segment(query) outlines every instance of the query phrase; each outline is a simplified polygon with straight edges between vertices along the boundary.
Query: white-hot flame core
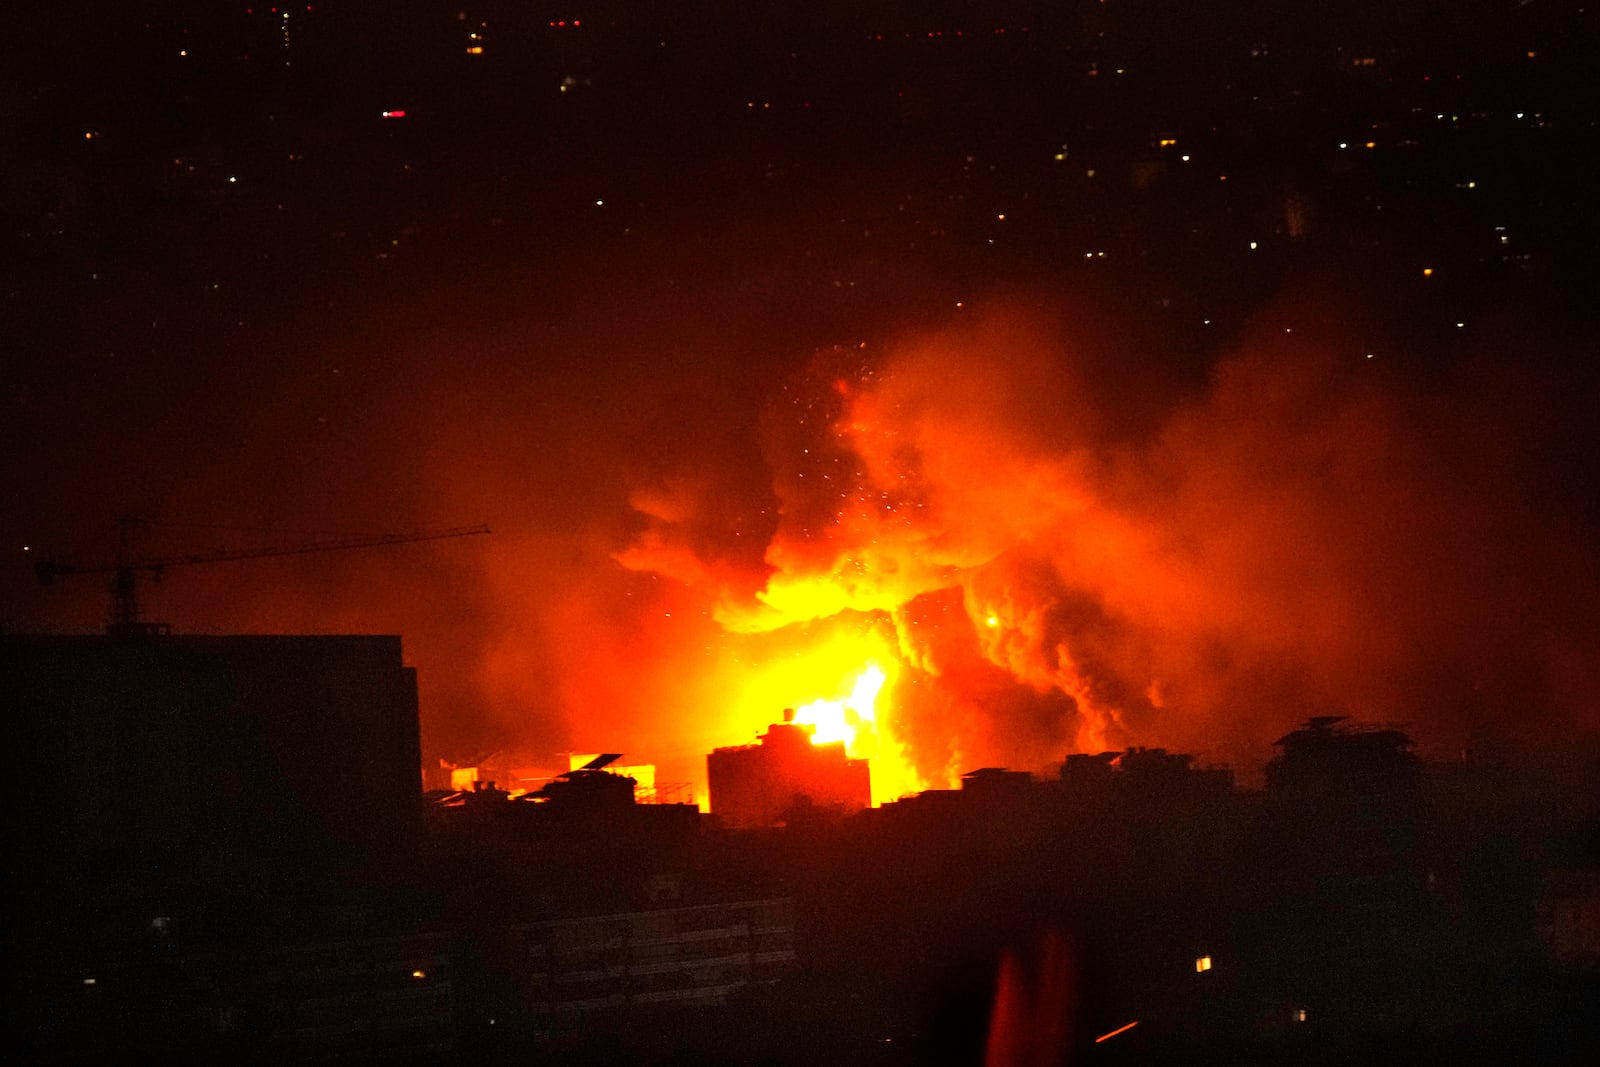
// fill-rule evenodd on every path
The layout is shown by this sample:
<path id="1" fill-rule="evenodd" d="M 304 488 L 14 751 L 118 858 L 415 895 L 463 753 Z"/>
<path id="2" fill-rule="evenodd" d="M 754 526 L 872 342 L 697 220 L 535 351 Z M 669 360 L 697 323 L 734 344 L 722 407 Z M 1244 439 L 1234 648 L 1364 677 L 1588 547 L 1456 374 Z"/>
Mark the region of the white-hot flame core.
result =
<path id="1" fill-rule="evenodd" d="M 843 741 L 853 756 L 858 731 L 865 724 L 870 730 L 875 724 L 877 698 L 886 680 L 885 672 L 875 664 L 869 664 L 857 678 L 849 695 L 839 700 L 816 700 L 796 710 L 794 722 L 814 726 L 813 742 L 818 744 Z"/>

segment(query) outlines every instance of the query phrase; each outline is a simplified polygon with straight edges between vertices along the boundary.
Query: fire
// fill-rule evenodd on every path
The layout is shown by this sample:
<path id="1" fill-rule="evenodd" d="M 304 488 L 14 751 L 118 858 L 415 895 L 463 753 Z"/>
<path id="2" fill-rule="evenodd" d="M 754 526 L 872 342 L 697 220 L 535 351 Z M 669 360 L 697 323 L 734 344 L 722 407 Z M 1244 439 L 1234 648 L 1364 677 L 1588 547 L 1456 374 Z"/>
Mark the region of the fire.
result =
<path id="1" fill-rule="evenodd" d="M 719 733 L 725 743 L 752 738 L 778 719 L 785 708 L 795 708 L 794 721 L 815 727 L 814 743 L 844 742 L 849 757 L 870 760 L 873 801 L 879 804 L 930 785 L 913 767 L 894 708 L 895 685 L 905 674 L 891 627 L 881 615 L 846 613 L 842 616 L 760 634 L 741 634 L 732 638 L 742 653 L 722 667 L 719 687 L 728 708 Z"/>
<path id="2" fill-rule="evenodd" d="M 873 730 L 876 724 L 875 703 L 886 679 L 885 672 L 875 664 L 870 664 L 857 678 L 849 695 L 841 700 L 816 700 L 796 710 L 794 722 L 815 726 L 812 742 L 817 744 L 844 741 L 848 752 L 855 747 L 856 738 L 862 729 Z"/>
<path id="3" fill-rule="evenodd" d="M 1529 499 L 1522 458 L 1558 441 L 1540 436 L 1558 397 L 1517 370 L 1468 377 L 1450 400 L 1350 369 L 1345 340 L 1290 343 L 1269 330 L 1262 347 L 1221 358 L 1195 393 L 1157 362 L 1127 379 L 1117 367 L 1122 342 L 1071 338 L 1072 325 L 1004 307 L 897 339 L 820 351 L 768 398 L 757 419 L 720 427 L 713 446 L 668 450 L 632 475 L 630 533 L 613 556 L 627 572 L 564 600 L 583 625 L 563 628 L 560 702 L 569 719 L 605 729 L 596 742 L 659 751 L 662 767 L 698 766 L 711 748 L 752 742 L 788 708 L 857 757 L 870 759 L 875 802 L 992 765 L 1043 771 L 1071 752 L 1098 752 L 1152 741 L 1250 761 L 1286 705 L 1351 709 L 1402 719 L 1448 703 L 1488 711 L 1549 693 L 1569 715 L 1592 707 L 1593 643 L 1571 625 L 1593 617 L 1592 581 L 1593 541 L 1581 516 Z M 1536 567 L 1499 564 L 1513 542 Z"/>

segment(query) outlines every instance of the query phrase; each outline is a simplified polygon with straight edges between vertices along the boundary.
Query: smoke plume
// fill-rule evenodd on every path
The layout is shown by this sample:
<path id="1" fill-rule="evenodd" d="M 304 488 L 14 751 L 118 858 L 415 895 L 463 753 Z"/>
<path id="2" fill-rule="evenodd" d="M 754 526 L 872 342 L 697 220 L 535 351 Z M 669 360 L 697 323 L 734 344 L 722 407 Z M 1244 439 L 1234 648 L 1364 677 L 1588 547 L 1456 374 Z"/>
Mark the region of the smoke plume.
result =
<path id="1" fill-rule="evenodd" d="M 1266 327 L 1215 366 L 1201 391 L 1161 390 L 1119 420 L 1119 398 L 1070 347 L 1059 324 L 1012 311 L 872 349 L 825 349 L 769 399 L 761 424 L 762 457 L 771 475 L 775 520 L 763 553 L 765 576 L 754 580 L 748 556 L 721 555 L 705 530 L 745 525 L 705 470 L 684 469 L 638 489 L 631 500 L 643 528 L 616 559 L 670 583 L 708 612 L 723 642 L 758 633 L 795 633 L 836 620 L 877 620 L 890 627 L 903 670 L 893 691 L 893 738 L 927 782 L 985 763 L 1037 767 L 1068 752 L 1161 743 L 1224 758 L 1257 760 L 1274 731 L 1309 713 L 1403 722 L 1441 746 L 1543 722 L 1594 730 L 1597 562 L 1590 518 L 1562 494 L 1545 463 L 1568 427 L 1556 414 L 1571 407 L 1545 383 L 1493 361 L 1466 366 L 1443 388 L 1423 389 L 1339 346 L 1278 342 Z"/>

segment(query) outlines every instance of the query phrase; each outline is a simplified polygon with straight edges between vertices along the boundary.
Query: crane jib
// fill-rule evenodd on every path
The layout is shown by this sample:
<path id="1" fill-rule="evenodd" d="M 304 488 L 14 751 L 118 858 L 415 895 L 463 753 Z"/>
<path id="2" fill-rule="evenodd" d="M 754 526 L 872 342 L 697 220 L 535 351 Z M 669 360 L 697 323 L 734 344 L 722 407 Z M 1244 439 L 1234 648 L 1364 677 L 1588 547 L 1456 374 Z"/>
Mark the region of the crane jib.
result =
<path id="1" fill-rule="evenodd" d="M 35 575 L 40 585 L 49 585 L 62 575 L 111 574 L 115 576 L 110 588 L 113 604 L 107 631 L 114 634 L 163 633 L 168 630 L 164 624 L 142 623 L 136 597 L 137 575 L 143 571 L 158 579 L 166 567 L 306 554 L 411 543 L 491 533 L 487 525 L 426 530 L 340 538 L 326 538 L 298 543 L 270 545 L 244 549 L 231 549 L 145 559 L 128 559 L 129 534 L 138 521 L 125 516 L 121 521 L 121 535 L 117 561 L 109 564 L 78 565 L 45 559 L 35 565 Z"/>

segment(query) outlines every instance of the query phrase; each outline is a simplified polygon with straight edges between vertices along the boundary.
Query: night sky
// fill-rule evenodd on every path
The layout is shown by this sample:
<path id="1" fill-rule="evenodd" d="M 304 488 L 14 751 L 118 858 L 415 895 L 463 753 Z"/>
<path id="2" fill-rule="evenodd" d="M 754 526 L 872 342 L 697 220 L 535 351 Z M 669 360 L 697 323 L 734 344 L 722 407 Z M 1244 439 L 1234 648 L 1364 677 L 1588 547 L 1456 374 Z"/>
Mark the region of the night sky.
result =
<path id="1" fill-rule="evenodd" d="M 145 591 L 146 614 L 184 632 L 397 632 L 421 675 L 424 759 L 471 762 L 496 749 L 624 751 L 687 779 L 712 745 L 748 742 L 780 709 L 834 692 L 773 693 L 767 712 L 720 706 L 750 676 L 826 642 L 857 641 L 896 658 L 892 736 L 927 785 L 982 764 L 1037 769 L 1073 750 L 1160 744 L 1251 767 L 1293 721 L 1322 712 L 1405 723 L 1431 751 L 1494 743 L 1594 743 L 1600 731 L 1600 419 L 1595 9 L 1580 2 L 1356 3 L 793 4 L 225 2 L 129 2 L 21 12 L 0 94 L 5 262 L 0 307 L 0 453 L 4 458 L 0 623 L 7 631 L 95 631 L 109 603 L 98 577 L 35 586 L 34 561 L 111 562 L 121 514 L 149 521 L 136 551 L 149 556 L 488 522 L 493 537 L 173 569 Z"/>

